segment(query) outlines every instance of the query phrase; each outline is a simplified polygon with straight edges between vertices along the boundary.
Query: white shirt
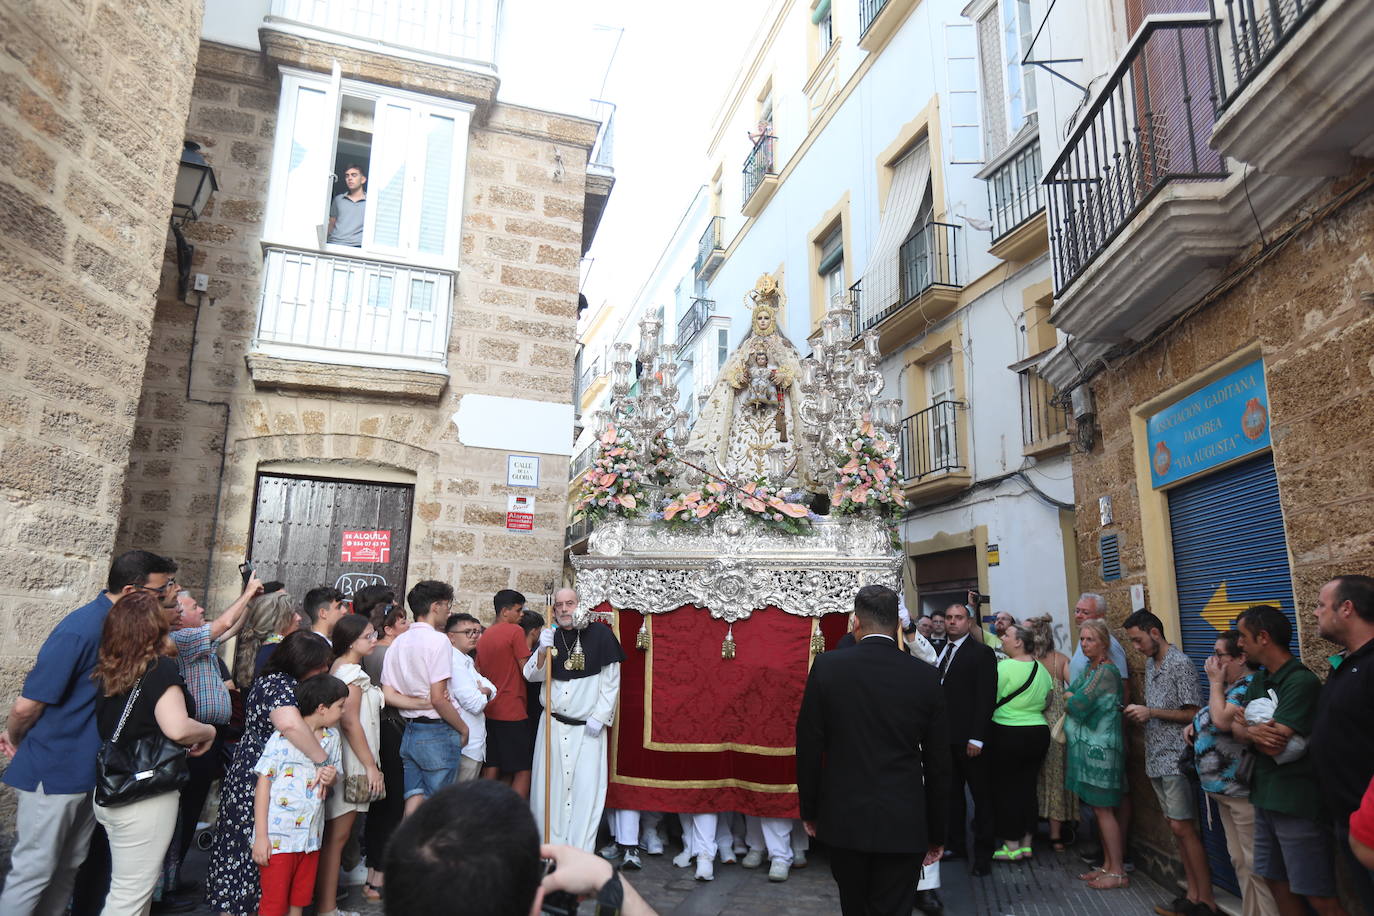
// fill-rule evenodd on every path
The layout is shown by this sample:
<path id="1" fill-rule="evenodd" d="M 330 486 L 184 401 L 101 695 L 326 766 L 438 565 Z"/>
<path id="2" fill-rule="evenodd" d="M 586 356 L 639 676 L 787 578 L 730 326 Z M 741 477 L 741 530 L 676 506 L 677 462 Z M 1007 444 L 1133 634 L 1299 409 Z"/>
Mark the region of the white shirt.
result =
<path id="1" fill-rule="evenodd" d="M 494 684 L 477 672 L 471 657 L 455 648 L 452 652 L 452 676 L 450 680 L 450 695 L 462 719 L 469 728 L 468 738 L 463 747 L 461 755 L 480 762 L 484 760 L 486 735 L 484 709 L 489 699 L 488 695 L 482 693 L 480 688 L 485 685 L 494 697 L 496 690 Z"/>

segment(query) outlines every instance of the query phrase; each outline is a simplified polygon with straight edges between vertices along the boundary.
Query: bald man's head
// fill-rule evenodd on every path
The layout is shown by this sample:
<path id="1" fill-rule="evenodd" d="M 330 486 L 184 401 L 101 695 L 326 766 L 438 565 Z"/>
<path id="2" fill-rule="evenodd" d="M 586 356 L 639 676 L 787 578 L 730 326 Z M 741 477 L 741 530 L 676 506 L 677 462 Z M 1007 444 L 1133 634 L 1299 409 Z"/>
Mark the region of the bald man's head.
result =
<path id="1" fill-rule="evenodd" d="M 558 626 L 568 628 L 572 626 L 578 602 L 577 592 L 571 588 L 562 588 L 554 593 L 554 619 Z"/>

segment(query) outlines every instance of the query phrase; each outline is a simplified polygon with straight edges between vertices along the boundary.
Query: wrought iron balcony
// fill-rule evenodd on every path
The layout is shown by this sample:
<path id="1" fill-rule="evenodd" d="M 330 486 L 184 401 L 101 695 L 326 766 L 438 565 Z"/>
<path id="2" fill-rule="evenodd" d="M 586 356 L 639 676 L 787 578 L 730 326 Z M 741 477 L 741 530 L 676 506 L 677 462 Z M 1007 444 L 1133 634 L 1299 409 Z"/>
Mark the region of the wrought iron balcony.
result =
<path id="1" fill-rule="evenodd" d="M 1069 287 L 1160 189 L 1171 182 L 1223 178 L 1227 172 L 1222 157 L 1207 145 L 1223 90 L 1213 20 L 1200 19 L 1148 21 L 1079 123 L 1045 178 L 1049 199 L 1049 228 L 1057 294 Z"/>
<path id="2" fill-rule="evenodd" d="M 690 307 L 678 322 L 675 338 L 679 359 L 695 339 L 705 325 L 715 306 L 714 300 L 699 298 L 694 298 Z"/>
<path id="3" fill-rule="evenodd" d="M 266 248 L 264 279 L 254 348 L 268 355 L 327 363 L 441 371 L 446 366 L 453 284 L 453 274 L 354 257 L 335 256 L 282 248 Z"/>
<path id="4" fill-rule="evenodd" d="M 347 2 L 322 2 L 318 0 L 272 0 L 269 22 L 338 34 L 350 40 L 414 51 L 490 66 L 496 63 L 501 0 L 351 0 Z"/>
<path id="5" fill-rule="evenodd" d="M 917 482 L 934 474 L 962 470 L 966 467 L 960 452 L 958 428 L 960 419 L 959 412 L 967 406 L 961 401 L 946 400 L 938 402 L 905 418 L 900 429 L 901 471 L 904 482 Z"/>
<path id="6" fill-rule="evenodd" d="M 869 274 L 880 280 L 886 278 L 889 282 L 877 284 L 889 289 L 862 289 L 858 283 L 850 289 L 857 303 L 858 325 L 856 335 L 880 323 L 932 289 L 940 288 L 957 290 L 961 284 L 957 254 L 959 225 L 931 221 L 927 223 L 900 247 L 895 264 L 895 282 L 891 282 L 891 274 L 887 265 L 875 265 L 877 271 L 870 269 Z"/>
<path id="7" fill-rule="evenodd" d="M 1038 138 L 1018 152 L 987 179 L 988 202 L 993 224 L 992 239 L 994 245 L 1044 209 L 1044 191 L 1040 181 L 1041 175 L 1040 144 Z"/>
<path id="8" fill-rule="evenodd" d="M 859 23 L 859 35 L 866 33 L 873 22 L 889 0 L 860 0 Z"/>
<path id="9" fill-rule="evenodd" d="M 774 155 L 777 140 L 769 131 L 759 138 L 745 162 L 743 170 L 743 198 L 746 203 L 764 183 L 766 179 L 777 176 Z"/>
<path id="10" fill-rule="evenodd" d="M 1322 5 L 1322 0 L 1223 0 L 1225 11 L 1224 15 L 1228 28 L 1235 83 L 1222 108 L 1228 106 L 1238 96 L 1264 66 L 1280 52 L 1291 37 L 1315 10 Z"/>
<path id="11" fill-rule="evenodd" d="M 1023 444 L 1027 452 L 1055 447 L 1067 442 L 1068 418 L 1067 409 L 1054 403 L 1058 392 L 1030 366 L 1020 369 L 1019 374 Z"/>
<path id="12" fill-rule="evenodd" d="M 584 393 L 589 390 L 597 378 L 602 373 L 598 360 L 582 372 L 578 380 L 576 392 L 576 397 L 579 402 Z"/>
<path id="13" fill-rule="evenodd" d="M 593 526 L 590 521 L 584 519 L 572 523 L 567 527 L 566 532 L 565 548 L 571 548 L 586 540 L 591 532 Z"/>
<path id="14" fill-rule="evenodd" d="M 694 273 L 697 279 L 708 280 L 720 266 L 724 259 L 723 228 L 724 220 L 723 216 L 713 216 L 709 221 L 699 241 L 698 253 L 694 268 Z"/>
<path id="15" fill-rule="evenodd" d="M 581 451 L 573 460 L 570 464 L 569 475 L 569 480 L 575 479 L 578 475 L 590 468 L 594 458 L 596 445 L 593 443 Z"/>

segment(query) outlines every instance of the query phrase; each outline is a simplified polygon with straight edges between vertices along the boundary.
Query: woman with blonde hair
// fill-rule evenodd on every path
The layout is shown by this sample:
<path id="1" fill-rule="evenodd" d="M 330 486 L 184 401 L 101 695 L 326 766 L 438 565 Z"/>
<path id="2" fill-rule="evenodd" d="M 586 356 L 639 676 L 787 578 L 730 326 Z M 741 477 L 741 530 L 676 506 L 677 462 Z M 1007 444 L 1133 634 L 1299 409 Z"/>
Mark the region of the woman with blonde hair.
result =
<path id="1" fill-rule="evenodd" d="M 1104 890 L 1127 887 L 1130 882 L 1123 869 L 1123 835 L 1113 809 L 1119 804 L 1124 763 L 1121 708 L 1122 693 L 1121 674 L 1110 660 L 1110 633 L 1102 619 L 1089 619 L 1082 622 L 1079 641 L 1088 663 L 1066 692 L 1067 788 L 1093 808 L 1104 850 L 1103 865 L 1079 876 L 1092 888 Z"/>
<path id="2" fill-rule="evenodd" d="M 263 647 L 277 644 L 298 626 L 297 606 L 291 596 L 282 588 L 272 592 L 260 595 L 252 600 L 247 611 L 247 621 L 238 636 L 235 648 L 233 672 L 235 683 L 246 693 L 265 660 L 259 658 Z"/>
<path id="3" fill-rule="evenodd" d="M 96 722 L 101 741 L 128 750 L 142 739 L 165 739 L 188 748 L 192 755 L 204 754 L 215 740 L 215 727 L 194 721 L 194 702 L 180 674 L 170 634 L 168 614 L 156 596 L 147 591 L 134 591 L 119 598 L 104 621 L 97 664 L 91 676 L 100 690 L 96 703 Z M 150 912 L 151 898 L 174 831 L 180 796 L 179 786 L 135 801 L 101 804 L 98 787 L 93 816 L 107 832 L 111 858 L 111 882 L 102 913 L 112 916 L 133 916 Z"/>
<path id="4" fill-rule="evenodd" d="M 1078 815 L 1078 800 L 1065 786 L 1067 748 L 1063 741 L 1061 724 L 1060 737 L 1052 741 L 1040 768 L 1037 785 L 1037 800 L 1038 816 L 1047 819 L 1052 850 L 1062 851 L 1074 841 L 1073 831 Z M 1024 625 L 1035 633 L 1036 657 L 1052 677 L 1052 688 L 1044 715 L 1052 727 L 1066 715 L 1064 695 L 1069 679 L 1069 657 L 1056 650 L 1052 619 L 1048 614 L 1024 620 Z"/>

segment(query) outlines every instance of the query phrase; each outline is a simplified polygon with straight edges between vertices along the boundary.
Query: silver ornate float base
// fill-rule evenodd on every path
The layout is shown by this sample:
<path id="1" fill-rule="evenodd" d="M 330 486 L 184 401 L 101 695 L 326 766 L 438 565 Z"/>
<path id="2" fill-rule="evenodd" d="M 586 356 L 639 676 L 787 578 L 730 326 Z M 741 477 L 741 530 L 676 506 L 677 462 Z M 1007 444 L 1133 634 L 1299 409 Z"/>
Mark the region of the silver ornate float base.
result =
<path id="1" fill-rule="evenodd" d="M 772 531 L 734 510 L 699 526 L 673 529 L 658 521 L 613 519 L 599 523 L 590 536 L 588 555 L 572 557 L 579 599 L 578 626 L 584 624 L 603 601 L 618 609 L 633 609 L 645 614 L 667 613 L 689 604 L 709 610 L 712 616 L 732 623 L 749 617 L 753 611 L 772 606 L 797 616 L 812 617 L 852 610 L 855 592 L 864 585 L 881 584 L 900 591 L 902 555 L 891 547 L 888 526 L 874 518 L 824 518 L 815 522 L 811 535 L 793 535 Z"/>

